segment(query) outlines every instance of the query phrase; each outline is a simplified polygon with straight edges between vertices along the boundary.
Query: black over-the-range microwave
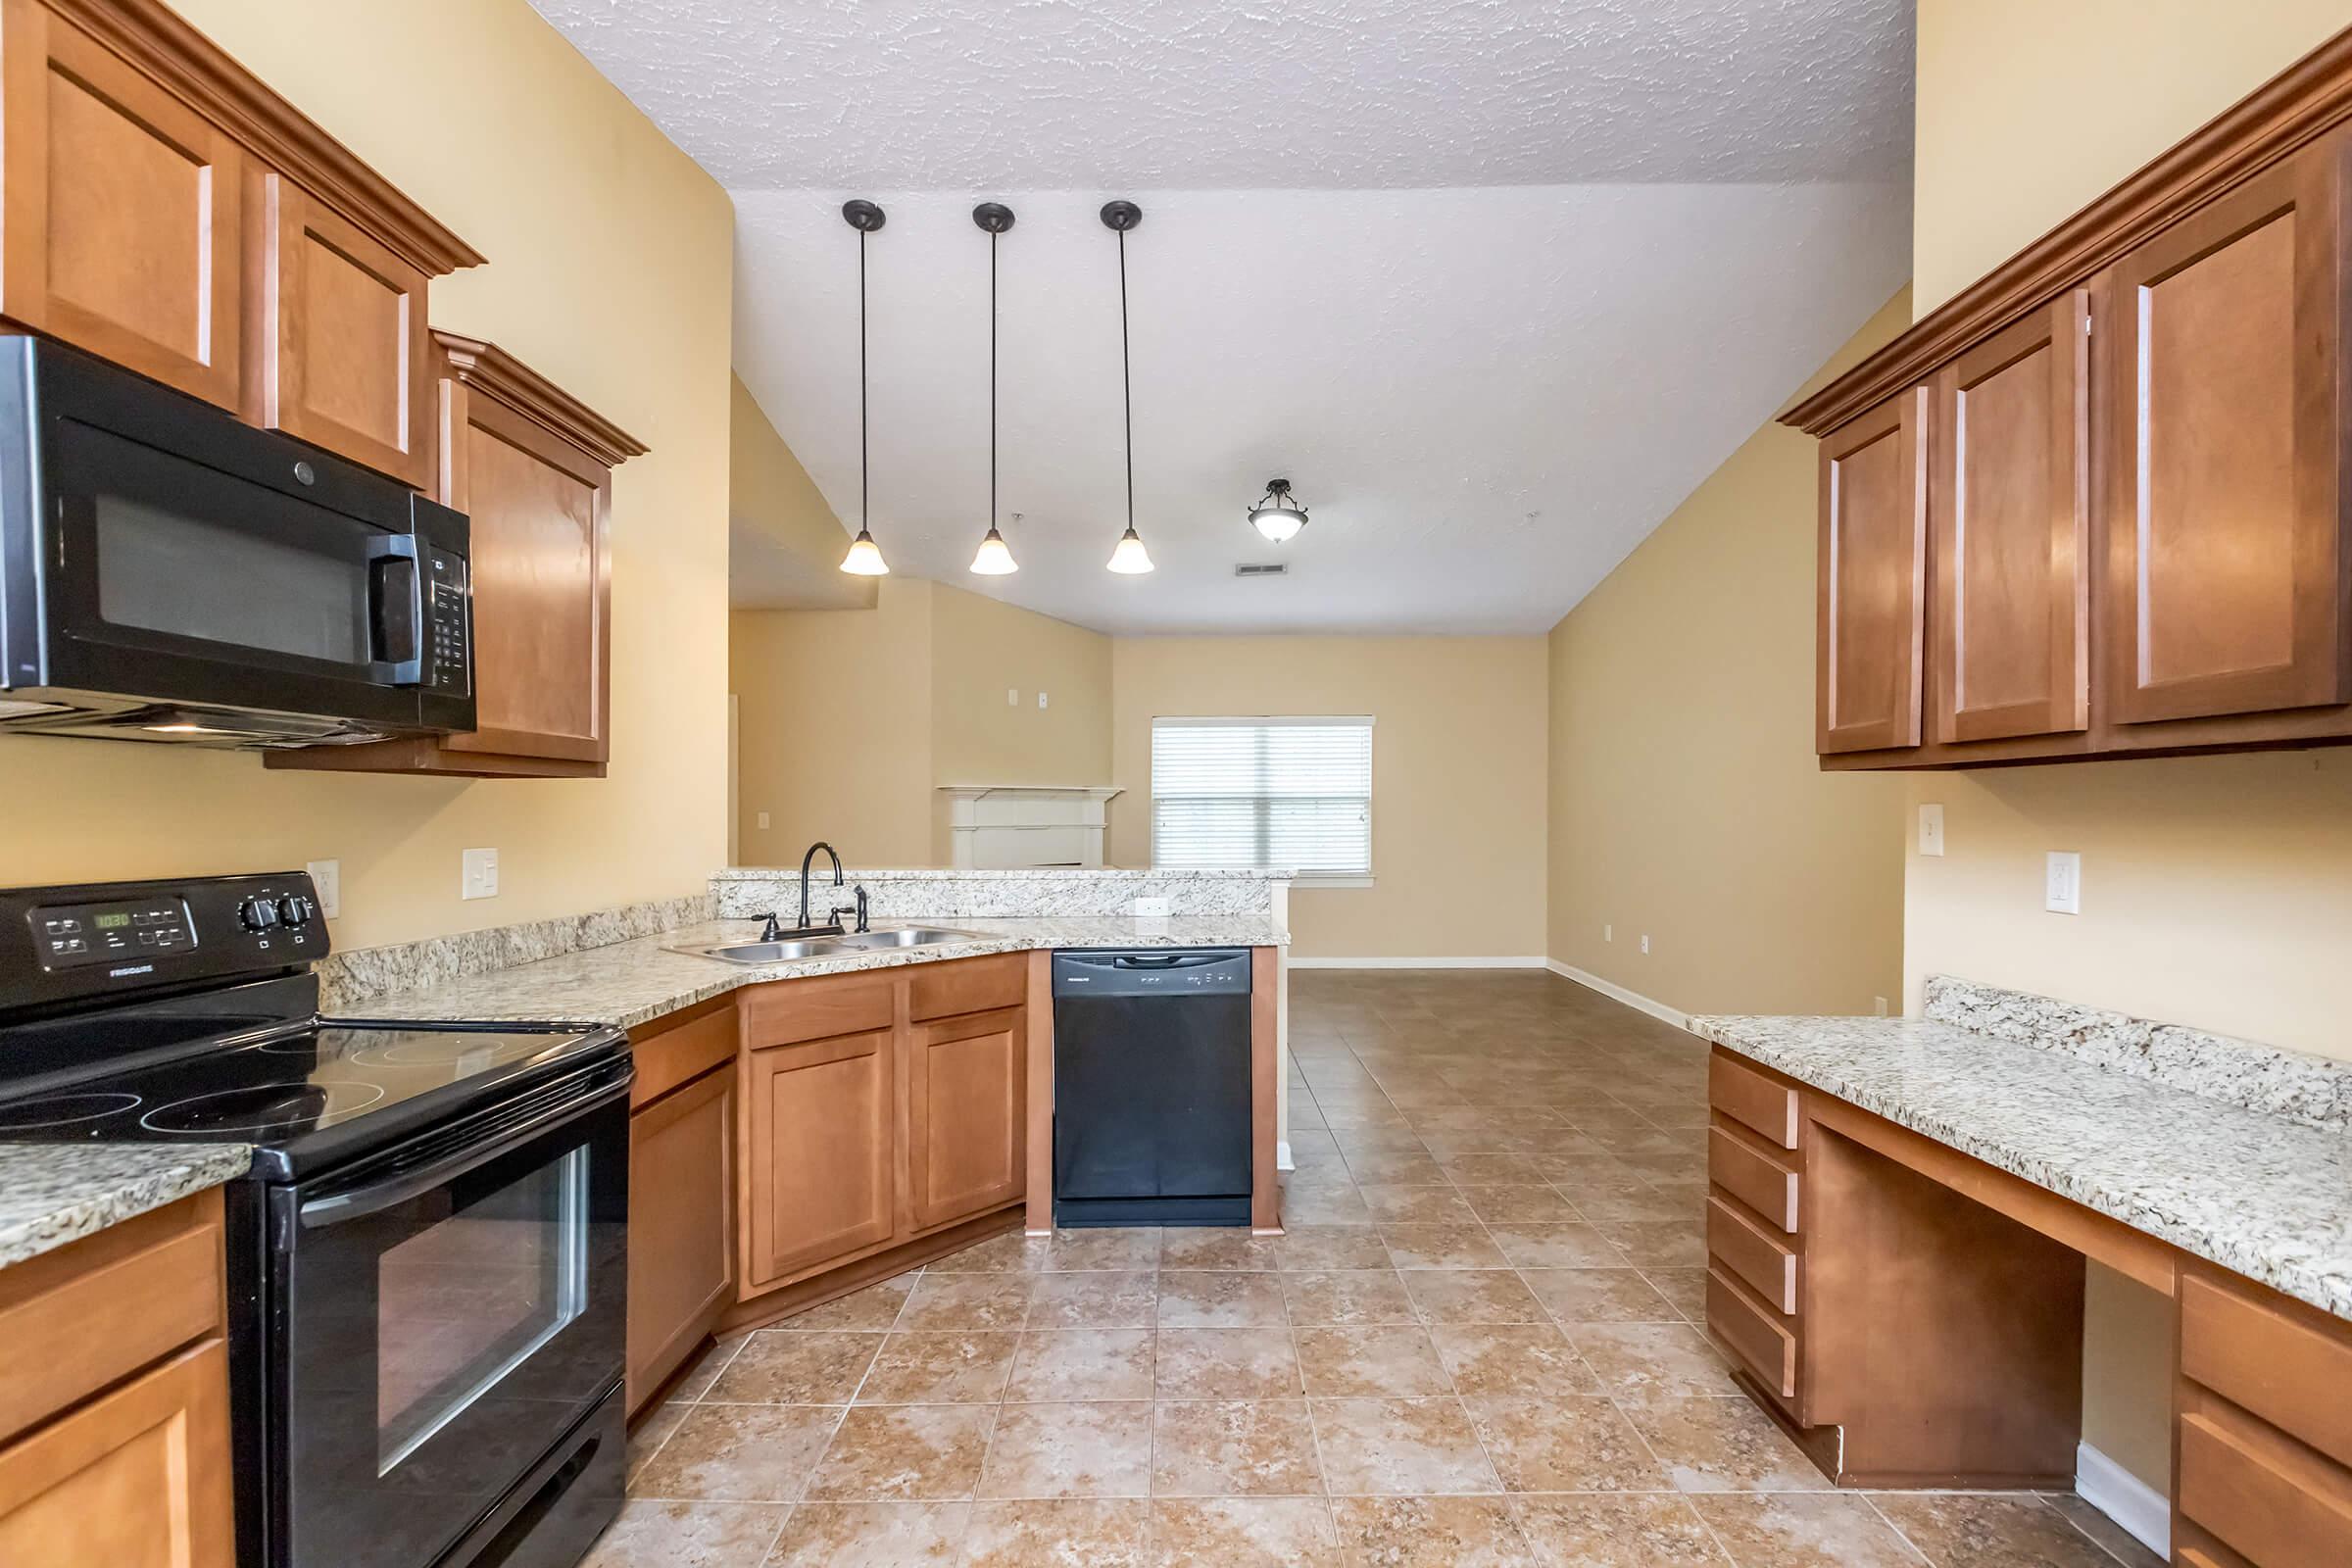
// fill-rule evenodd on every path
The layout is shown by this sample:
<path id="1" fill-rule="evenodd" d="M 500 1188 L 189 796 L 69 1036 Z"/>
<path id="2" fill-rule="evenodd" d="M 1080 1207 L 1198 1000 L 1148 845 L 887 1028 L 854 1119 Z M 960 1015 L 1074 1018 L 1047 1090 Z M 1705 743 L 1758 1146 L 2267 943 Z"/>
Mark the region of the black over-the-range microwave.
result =
<path id="1" fill-rule="evenodd" d="M 341 744 L 475 727 L 468 519 L 375 473 L 59 344 L 26 336 L 0 335 L 0 729 L 239 747 Z"/>

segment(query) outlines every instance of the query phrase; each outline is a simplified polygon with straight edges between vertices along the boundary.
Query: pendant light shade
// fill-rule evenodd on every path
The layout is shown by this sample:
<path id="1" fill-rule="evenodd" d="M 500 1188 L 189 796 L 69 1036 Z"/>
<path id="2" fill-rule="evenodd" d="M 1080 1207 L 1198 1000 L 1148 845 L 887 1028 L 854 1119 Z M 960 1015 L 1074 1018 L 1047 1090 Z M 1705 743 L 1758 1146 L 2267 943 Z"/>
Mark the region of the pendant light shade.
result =
<path id="1" fill-rule="evenodd" d="M 858 234 L 859 362 L 860 402 L 860 526 L 839 568 L 846 573 L 863 576 L 888 575 L 889 568 L 869 531 L 867 520 L 870 475 L 868 432 L 866 238 L 884 225 L 887 217 L 879 206 L 861 198 L 844 203 L 843 218 Z"/>
<path id="2" fill-rule="evenodd" d="M 1249 511 L 1249 521 L 1270 543 L 1281 544 L 1297 536 L 1308 520 L 1306 509 L 1292 497 L 1290 480 L 1278 478 L 1268 481 L 1265 495 Z"/>
<path id="3" fill-rule="evenodd" d="M 1141 208 L 1131 201 L 1115 200 L 1102 207 L 1099 218 L 1117 236 L 1120 285 L 1123 403 L 1126 454 L 1127 526 L 1106 566 L 1115 573 L 1134 575 L 1152 572 L 1155 567 L 1134 526 L 1134 485 L 1131 351 L 1128 324 L 1128 298 L 1124 243 L 1126 233 L 1141 223 Z"/>
<path id="4" fill-rule="evenodd" d="M 996 524 L 998 475 L 998 239 L 1014 224 L 1014 214 L 1008 207 L 997 202 L 984 202 L 975 207 L 972 216 L 976 225 L 990 236 L 990 357 L 989 430 L 990 471 L 988 528 L 968 569 L 979 575 L 1004 575 L 1015 572 L 1018 566 Z"/>

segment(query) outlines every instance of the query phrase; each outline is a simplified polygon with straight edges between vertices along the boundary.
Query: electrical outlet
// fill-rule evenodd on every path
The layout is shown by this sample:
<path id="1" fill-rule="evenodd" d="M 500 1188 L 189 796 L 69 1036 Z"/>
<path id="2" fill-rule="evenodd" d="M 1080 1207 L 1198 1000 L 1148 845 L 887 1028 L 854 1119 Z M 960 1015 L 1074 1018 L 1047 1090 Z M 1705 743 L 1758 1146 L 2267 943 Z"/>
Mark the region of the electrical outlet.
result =
<path id="1" fill-rule="evenodd" d="M 466 849 L 462 854 L 461 899 L 466 900 L 495 898 L 499 892 L 498 851 L 493 848 Z"/>
<path id="2" fill-rule="evenodd" d="M 1167 918 L 1170 913 L 1170 901 L 1164 897 L 1139 897 L 1132 902 L 1132 915 L 1137 918 Z"/>
<path id="3" fill-rule="evenodd" d="M 1887 1016 L 1889 1011 L 1888 998 L 1883 996 L 1874 997 L 1875 1014 L 1882 1017 Z"/>
<path id="4" fill-rule="evenodd" d="M 756 824 L 759 829 L 765 830 L 770 827 L 770 813 L 763 810 L 757 813 Z"/>
<path id="5" fill-rule="evenodd" d="M 1605 943 L 1613 943 L 1613 923 L 1604 923 L 1603 931 Z"/>
<path id="6" fill-rule="evenodd" d="M 1919 808 L 1917 839 L 1919 854 L 1924 857 L 1942 857 L 1944 853 L 1944 808 L 1939 804 L 1922 804 Z"/>
<path id="7" fill-rule="evenodd" d="M 1049 694 L 1041 689 L 1037 694 L 1037 707 L 1041 711 L 1049 709 Z"/>
<path id="8" fill-rule="evenodd" d="M 340 916 L 339 881 L 340 869 L 339 858 L 308 861 L 305 868 L 313 883 L 320 914 L 329 920 Z"/>
<path id="9" fill-rule="evenodd" d="M 1020 703 L 1020 694 L 1017 688 L 1007 688 L 1006 693 L 1006 703 L 1008 707 L 1017 708 Z"/>
<path id="10" fill-rule="evenodd" d="M 1642 954 L 1647 956 L 1650 952 L 1650 936 L 1644 932 L 1640 939 L 1640 950 Z"/>
<path id="11" fill-rule="evenodd" d="M 2081 910 L 2081 855 L 2076 852 L 2049 852 L 2045 865 L 2045 910 L 2079 916 Z"/>

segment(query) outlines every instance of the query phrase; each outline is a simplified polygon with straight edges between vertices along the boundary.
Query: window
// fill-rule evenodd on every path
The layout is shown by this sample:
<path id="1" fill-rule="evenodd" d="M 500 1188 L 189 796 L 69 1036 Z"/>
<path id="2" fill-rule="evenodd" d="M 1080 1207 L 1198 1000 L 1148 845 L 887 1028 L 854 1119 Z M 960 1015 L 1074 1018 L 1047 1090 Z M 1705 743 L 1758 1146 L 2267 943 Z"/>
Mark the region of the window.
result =
<path id="1" fill-rule="evenodd" d="M 1364 716 L 1235 718 L 1162 717 L 1153 720 L 1152 777 L 1154 865 L 1169 868 L 1280 868 L 1294 870 L 1303 879 L 1361 880 L 1371 876 L 1370 809 L 1372 718 Z"/>

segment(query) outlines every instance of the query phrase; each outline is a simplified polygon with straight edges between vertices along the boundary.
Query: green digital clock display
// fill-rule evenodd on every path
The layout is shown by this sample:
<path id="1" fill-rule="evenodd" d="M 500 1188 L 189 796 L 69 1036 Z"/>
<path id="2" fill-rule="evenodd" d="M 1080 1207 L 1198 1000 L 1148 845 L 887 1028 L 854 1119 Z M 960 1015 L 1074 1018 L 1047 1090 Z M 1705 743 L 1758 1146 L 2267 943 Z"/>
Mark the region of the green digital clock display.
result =
<path id="1" fill-rule="evenodd" d="M 131 922 L 131 916 L 126 912 L 97 913 L 92 922 L 94 929 L 104 931 L 127 927 Z"/>

